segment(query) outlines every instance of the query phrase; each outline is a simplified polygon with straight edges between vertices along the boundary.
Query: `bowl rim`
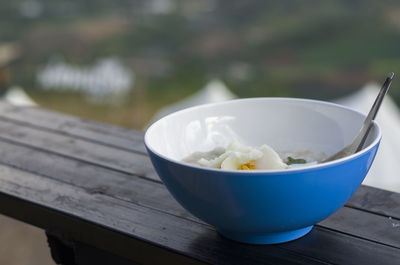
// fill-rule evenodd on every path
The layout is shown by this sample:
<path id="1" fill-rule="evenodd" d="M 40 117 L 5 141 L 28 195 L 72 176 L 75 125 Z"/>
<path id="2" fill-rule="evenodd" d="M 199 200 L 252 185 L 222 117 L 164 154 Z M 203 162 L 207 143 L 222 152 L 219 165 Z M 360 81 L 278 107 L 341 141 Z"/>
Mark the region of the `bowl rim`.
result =
<path id="1" fill-rule="evenodd" d="M 218 105 L 232 104 L 232 102 L 247 101 L 280 101 L 278 100 L 291 101 L 308 102 L 332 106 L 354 112 L 360 114 L 365 120 L 366 115 L 361 112 L 349 107 L 335 103 L 326 101 L 302 98 L 284 97 L 254 97 L 252 98 L 243 98 L 228 100 L 226 101 L 202 104 L 186 108 L 169 114 L 152 123 L 147 129 L 144 136 L 144 143 L 148 153 L 153 153 L 159 157 L 172 163 L 198 170 L 212 171 L 222 173 L 230 173 L 250 175 L 267 174 L 265 173 L 274 174 L 288 174 L 296 172 L 309 171 L 314 169 L 318 169 L 335 166 L 355 159 L 368 152 L 379 143 L 382 137 L 380 125 L 375 121 L 373 121 L 373 125 L 377 130 L 377 136 L 371 143 L 360 151 L 349 156 L 328 162 L 303 167 L 299 167 L 283 169 L 266 169 L 244 170 L 228 170 L 224 169 L 203 167 L 198 165 L 185 162 L 170 158 L 156 151 L 148 144 L 149 132 L 153 128 L 161 121 L 180 114 L 198 109 L 210 107 Z"/>

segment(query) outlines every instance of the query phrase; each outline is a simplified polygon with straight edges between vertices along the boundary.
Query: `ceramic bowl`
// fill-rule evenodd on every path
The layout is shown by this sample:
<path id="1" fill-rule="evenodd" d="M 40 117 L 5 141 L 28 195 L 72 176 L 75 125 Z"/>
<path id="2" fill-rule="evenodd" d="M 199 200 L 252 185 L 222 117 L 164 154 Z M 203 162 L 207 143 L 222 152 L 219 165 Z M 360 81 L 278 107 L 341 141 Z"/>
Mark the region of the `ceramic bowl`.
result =
<path id="1" fill-rule="evenodd" d="M 214 226 L 219 233 L 228 238 L 242 242 L 257 244 L 266 244 L 286 242 L 301 237 L 310 231 L 313 225 L 326 218 L 344 205 L 360 185 L 372 164 L 381 139 L 381 132 L 378 124 L 374 123 L 364 148 L 356 154 L 334 161 L 301 168 L 278 170 L 226 170 L 206 168 L 183 162 L 181 160 L 196 151 L 209 151 L 218 146 L 227 146 L 234 138 L 249 146 L 269 145 L 276 150 L 307 150 L 324 152 L 329 156 L 348 144 L 361 128 L 365 115 L 346 107 L 322 101 L 288 98 L 250 98 L 197 106 L 173 113 L 157 121 L 148 128 L 145 135 L 145 144 L 155 169 L 171 194 L 187 211 L 205 222 Z"/>

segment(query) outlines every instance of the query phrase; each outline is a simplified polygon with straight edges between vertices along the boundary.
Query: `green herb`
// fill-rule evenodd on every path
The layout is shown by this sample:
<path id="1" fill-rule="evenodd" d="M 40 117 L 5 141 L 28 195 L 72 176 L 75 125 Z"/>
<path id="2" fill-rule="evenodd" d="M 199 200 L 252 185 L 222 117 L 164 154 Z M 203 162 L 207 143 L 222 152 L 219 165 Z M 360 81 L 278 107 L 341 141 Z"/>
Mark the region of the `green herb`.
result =
<path id="1" fill-rule="evenodd" d="M 289 156 L 288 158 L 287 156 L 287 160 L 286 164 L 288 165 L 295 164 L 304 164 L 308 162 L 304 159 L 300 158 L 296 159 Z"/>

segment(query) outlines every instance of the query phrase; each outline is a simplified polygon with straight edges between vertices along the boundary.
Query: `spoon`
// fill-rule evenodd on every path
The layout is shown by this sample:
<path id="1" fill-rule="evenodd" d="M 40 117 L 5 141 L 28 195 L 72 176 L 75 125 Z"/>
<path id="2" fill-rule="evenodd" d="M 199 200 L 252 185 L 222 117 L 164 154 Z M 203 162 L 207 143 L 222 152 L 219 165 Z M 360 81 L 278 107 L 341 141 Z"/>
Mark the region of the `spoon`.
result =
<path id="1" fill-rule="evenodd" d="M 372 126 L 372 123 L 375 118 L 383 100 L 383 99 L 387 92 L 389 88 L 394 75 L 394 73 L 390 73 L 387 77 L 373 105 L 364 122 L 362 127 L 357 135 L 350 144 L 345 147 L 333 155 L 319 163 L 322 163 L 331 161 L 345 157 L 355 153 L 361 150 L 366 140 L 370 130 Z"/>

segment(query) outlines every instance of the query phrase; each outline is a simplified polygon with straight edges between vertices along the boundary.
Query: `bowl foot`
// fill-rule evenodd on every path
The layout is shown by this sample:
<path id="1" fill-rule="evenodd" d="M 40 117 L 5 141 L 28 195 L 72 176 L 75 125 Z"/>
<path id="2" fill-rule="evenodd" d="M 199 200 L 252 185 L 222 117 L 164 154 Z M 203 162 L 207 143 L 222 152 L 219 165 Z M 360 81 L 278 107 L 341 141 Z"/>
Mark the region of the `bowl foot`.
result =
<path id="1" fill-rule="evenodd" d="M 229 239 L 237 241 L 244 243 L 255 244 L 275 244 L 282 243 L 294 240 L 299 238 L 305 235 L 310 232 L 313 226 L 302 228 L 300 229 L 282 232 L 262 234 L 252 234 L 228 231 L 217 229 L 218 232 L 223 236 Z"/>

